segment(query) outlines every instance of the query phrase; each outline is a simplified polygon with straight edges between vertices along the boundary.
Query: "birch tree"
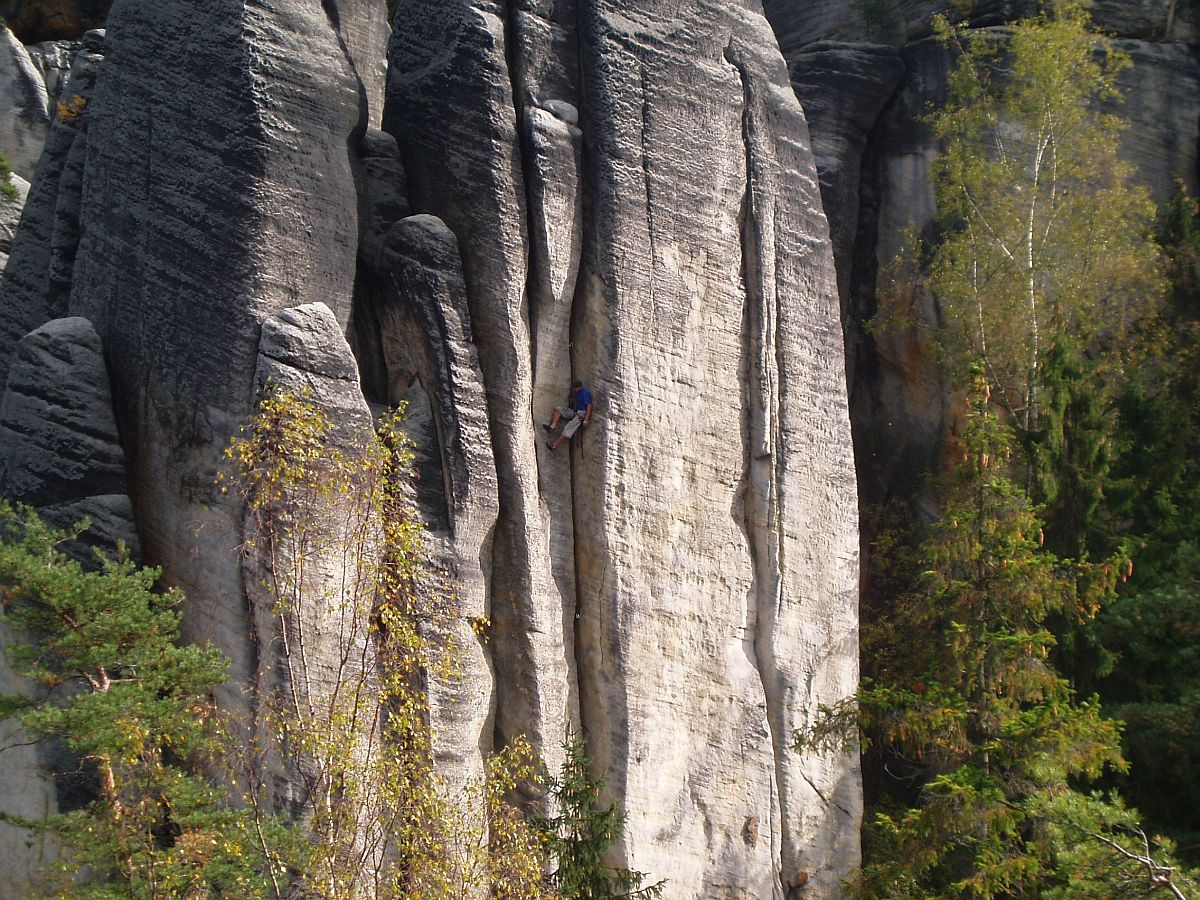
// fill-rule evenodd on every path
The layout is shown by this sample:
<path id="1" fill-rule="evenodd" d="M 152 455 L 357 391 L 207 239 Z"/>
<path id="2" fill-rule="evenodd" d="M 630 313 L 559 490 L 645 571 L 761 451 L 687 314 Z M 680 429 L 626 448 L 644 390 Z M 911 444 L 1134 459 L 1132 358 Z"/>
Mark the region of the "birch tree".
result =
<path id="1" fill-rule="evenodd" d="M 1119 101 L 1115 78 L 1131 61 L 1091 27 L 1083 0 L 1047 0 L 1041 13 L 1005 29 L 959 30 L 940 19 L 939 36 L 959 55 L 949 81 L 948 102 L 929 120 L 944 150 L 933 166 L 942 237 L 933 254 L 930 282 L 944 314 L 953 358 L 982 361 L 995 398 L 1018 428 L 1030 433 L 1039 429 L 1043 368 L 1049 351 L 1070 335 L 1079 351 L 1097 359 L 1119 347 L 1132 326 L 1154 308 L 1162 288 L 1157 248 L 1151 236 L 1155 209 L 1146 191 L 1130 183 L 1131 167 L 1117 156 L 1123 122 L 1100 107 Z"/>

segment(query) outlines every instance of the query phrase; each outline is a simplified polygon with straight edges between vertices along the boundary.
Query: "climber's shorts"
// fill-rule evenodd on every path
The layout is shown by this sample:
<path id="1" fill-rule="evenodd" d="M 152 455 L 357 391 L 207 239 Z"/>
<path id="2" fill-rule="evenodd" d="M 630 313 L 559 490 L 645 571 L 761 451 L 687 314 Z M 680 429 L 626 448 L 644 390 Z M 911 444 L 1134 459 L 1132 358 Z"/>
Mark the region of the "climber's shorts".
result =
<path id="1" fill-rule="evenodd" d="M 584 417 L 584 412 L 571 409 L 568 407 L 556 407 L 556 411 L 559 415 L 564 423 L 562 432 L 563 436 L 568 439 L 572 438 L 582 422 Z"/>

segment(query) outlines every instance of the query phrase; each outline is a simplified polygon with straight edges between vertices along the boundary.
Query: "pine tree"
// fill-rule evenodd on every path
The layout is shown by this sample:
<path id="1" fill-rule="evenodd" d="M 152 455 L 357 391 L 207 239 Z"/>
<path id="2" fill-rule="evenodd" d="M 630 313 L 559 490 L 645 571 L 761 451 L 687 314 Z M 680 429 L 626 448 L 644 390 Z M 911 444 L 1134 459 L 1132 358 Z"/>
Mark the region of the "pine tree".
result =
<path id="1" fill-rule="evenodd" d="M 0 585 L 6 626 L 27 637 L 8 651 L 15 672 L 33 682 L 34 694 L 0 697 L 0 717 L 15 716 L 34 739 L 61 741 L 95 780 L 95 798 L 81 808 L 35 820 L 5 815 L 5 821 L 56 837 L 63 852 L 43 890 L 63 898 L 220 896 L 265 897 L 267 883 L 246 815 L 231 809 L 224 793 L 200 775 L 200 765 L 217 750 L 215 712 L 209 695 L 225 678 L 226 661 L 212 648 L 179 645 L 179 593 L 154 591 L 158 571 L 137 568 L 125 560 L 105 559 L 90 570 L 59 550 L 74 535 L 48 529 L 32 511 L 0 503 Z M 282 840 L 288 830 L 274 819 L 261 824 L 274 840 Z"/>
<path id="2" fill-rule="evenodd" d="M 540 826 L 558 866 L 550 878 L 550 885 L 563 900 L 649 900 L 663 896 L 665 881 L 642 887 L 647 876 L 643 873 L 611 865 L 605 860 L 610 848 L 621 837 L 626 815 L 618 804 L 602 807 L 598 799 L 606 783 L 603 778 L 592 778 L 589 773 L 590 761 L 580 738 L 566 742 L 564 760 L 560 773 L 548 779 L 550 799 L 560 812 L 557 816 L 541 820 Z"/>

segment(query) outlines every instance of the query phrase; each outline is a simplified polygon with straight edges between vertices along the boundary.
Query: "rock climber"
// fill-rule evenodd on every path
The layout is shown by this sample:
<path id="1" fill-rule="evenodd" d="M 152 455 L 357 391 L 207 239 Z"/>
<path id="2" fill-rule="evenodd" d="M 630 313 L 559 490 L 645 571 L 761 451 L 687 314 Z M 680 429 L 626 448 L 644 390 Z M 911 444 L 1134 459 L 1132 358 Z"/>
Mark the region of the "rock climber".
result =
<path id="1" fill-rule="evenodd" d="M 581 425 L 589 425 L 593 409 L 593 399 L 590 391 L 581 380 L 575 380 L 573 384 L 566 406 L 556 407 L 549 423 L 543 423 L 542 427 L 547 431 L 549 450 L 556 450 L 564 440 L 571 439 Z M 563 425 L 562 432 L 555 439 L 554 434 L 561 421 Z"/>

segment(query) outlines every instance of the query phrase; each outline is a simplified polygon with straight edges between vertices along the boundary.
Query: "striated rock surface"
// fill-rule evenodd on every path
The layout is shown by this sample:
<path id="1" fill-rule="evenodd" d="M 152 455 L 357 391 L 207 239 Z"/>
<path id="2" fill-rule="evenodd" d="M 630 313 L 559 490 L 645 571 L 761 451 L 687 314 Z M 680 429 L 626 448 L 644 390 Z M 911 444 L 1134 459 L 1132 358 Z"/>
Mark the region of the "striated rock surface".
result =
<path id="1" fill-rule="evenodd" d="M 455 618 L 451 626 L 461 650 L 461 678 L 447 683 L 431 683 L 431 713 L 436 724 L 434 751 L 453 785 L 481 775 L 484 756 L 492 747 L 497 687 L 490 659 L 477 640 L 470 624 L 490 617 L 490 582 L 493 535 L 498 516 L 498 483 L 482 375 L 476 349 L 458 244 L 452 232 L 436 216 L 416 215 L 396 221 L 388 231 L 376 262 L 377 288 L 374 309 L 379 329 L 378 351 L 386 368 L 386 401 L 390 406 L 407 405 L 405 427 L 416 445 L 418 474 L 417 495 L 436 569 L 447 574 L 447 592 L 453 599 Z"/>
<path id="2" fill-rule="evenodd" d="M 800 759 L 785 747 L 820 697 L 839 696 L 854 686 L 855 554 L 852 471 L 848 454 L 833 270 L 806 128 L 764 18 L 735 4 L 646 4 L 636 10 L 608 2 L 401 2 L 393 39 L 385 126 L 400 146 L 414 212 L 437 215 L 457 237 L 495 451 L 499 512 L 489 575 L 497 688 L 497 740 L 523 731 L 551 751 L 569 725 L 581 721 L 598 765 L 630 814 L 620 859 L 670 881 L 672 897 L 738 897 L 831 896 L 855 859 L 859 788 L 853 759 Z M 588 380 L 596 396 L 596 416 L 581 441 L 550 454 L 534 427 L 562 403 L 572 376 Z"/>
<path id="3" fill-rule="evenodd" d="M 1128 54 L 1133 64 L 1117 78 L 1124 99 L 1113 110 L 1129 124 L 1121 143 L 1121 156 L 1134 165 L 1137 180 L 1146 185 L 1157 202 L 1162 203 L 1171 197 L 1180 179 L 1195 197 L 1199 185 L 1197 164 L 1200 159 L 1200 69 L 1195 48 L 1180 42 L 1157 42 L 1119 38 L 1113 44 Z"/>
<path id="4" fill-rule="evenodd" d="M 576 720 L 571 639 L 565 628 L 574 607 L 574 579 L 561 567 L 557 573 L 547 552 L 550 525 L 540 503 L 532 413 L 534 407 L 529 325 L 525 291 L 528 262 L 525 191 L 512 86 L 506 58 L 507 4 L 461 0 L 406 0 L 399 5 L 391 46 L 388 91 L 383 127 L 397 138 L 404 160 L 414 212 L 437 215 L 456 234 L 461 251 L 467 299 L 483 377 L 498 478 L 498 504 L 504 511 L 493 541 L 490 590 L 496 664 L 507 689 L 499 696 L 497 729 L 500 741 L 527 732 L 557 765 L 556 748 Z"/>
<path id="5" fill-rule="evenodd" d="M 186 633 L 213 639 L 233 659 L 233 678 L 249 682 L 258 662 L 246 628 L 246 603 L 234 549 L 240 542 L 241 514 L 212 487 L 222 449 L 251 410 L 261 322 L 286 308 L 322 301 L 344 326 L 350 314 L 359 228 L 354 138 L 367 124 L 370 96 L 356 74 L 353 58 L 323 3 L 143 2 L 119 0 L 112 9 L 103 75 L 84 114 L 88 130 L 77 258 L 70 271 L 69 308 L 96 321 L 111 367 L 121 433 L 138 450 L 129 476 L 147 556 L 164 567 L 166 580 L 187 590 Z"/>
<path id="6" fill-rule="evenodd" d="M 461 777 L 478 771 L 485 752 L 519 734 L 529 735 L 556 767 L 563 739 L 579 729 L 630 822 L 615 859 L 668 881 L 672 899 L 833 897 L 857 860 L 861 793 L 855 756 L 801 756 L 790 751 L 792 731 L 857 684 L 855 496 L 834 261 L 806 119 L 758 2 L 683 0 L 400 0 L 389 47 L 386 104 L 379 103 L 385 0 L 116 0 L 103 48 L 94 34 L 77 59 L 63 98 L 84 97 L 76 116 L 54 123 L 0 294 L 0 366 L 27 333 L 69 314 L 93 322 L 111 377 L 115 424 L 129 453 L 127 482 L 146 556 L 187 592 L 186 633 L 216 642 L 232 659 L 235 684 L 274 685 L 275 626 L 256 587 L 261 560 L 239 560 L 245 512 L 212 486 L 222 451 L 266 382 L 308 388 L 348 431 L 367 426 L 372 405 L 407 404 L 422 480 L 416 488 L 436 565 L 448 572 L 467 653 L 464 680 L 431 688 L 440 760 Z M 597 402 L 584 436 L 552 453 L 540 428 L 575 378 L 587 380 Z M 297 609 L 284 627 L 322 633 L 322 609 Z M 486 645 L 471 640 L 470 623 L 490 618 Z M 238 710 L 246 701 L 233 685 L 220 700 Z"/>
<path id="7" fill-rule="evenodd" d="M 45 81 L 27 50 L 0 19 L 0 148 L 4 153 L 13 171 L 27 178 L 32 177 L 49 128 L 51 107 L 47 95 Z"/>
<path id="8" fill-rule="evenodd" d="M 88 536 L 93 543 L 113 549 L 122 540 L 137 556 L 137 536 L 127 491 L 126 462 L 112 410 L 112 398 L 100 340 L 90 322 L 82 318 L 57 319 L 28 334 L 18 345 L 0 406 L 0 495 L 37 507 L 53 526 L 69 527 L 88 515 L 95 521 Z"/>
<path id="9" fill-rule="evenodd" d="M 103 57 L 103 33 L 93 32 L 73 60 L 70 85 L 62 99 L 67 115 L 55 116 L 24 207 L 19 233 L 13 238 L 9 261 L 0 280 L 0 300 L 6 311 L 0 322 L 0 379 L 7 370 L 15 344 L 29 331 L 52 319 L 69 315 L 72 271 L 79 239 L 79 220 L 85 151 L 87 140 L 88 107 Z"/>

